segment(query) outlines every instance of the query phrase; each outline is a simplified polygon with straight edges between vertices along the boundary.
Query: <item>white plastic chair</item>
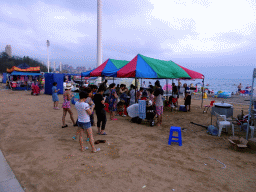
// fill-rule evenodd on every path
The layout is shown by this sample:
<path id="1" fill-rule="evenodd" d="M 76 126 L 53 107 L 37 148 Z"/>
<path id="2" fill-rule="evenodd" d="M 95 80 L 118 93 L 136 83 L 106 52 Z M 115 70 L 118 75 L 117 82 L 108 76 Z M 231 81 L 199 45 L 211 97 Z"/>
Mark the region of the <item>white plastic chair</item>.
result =
<path id="1" fill-rule="evenodd" d="M 218 137 L 219 136 L 220 138 L 221 133 L 223 128 L 227 128 L 225 129 L 227 130 L 229 126 L 232 126 L 232 133 L 234 137 L 234 124 L 231 123 L 233 122 L 227 121 L 226 116 L 227 115 L 219 115 L 219 114 L 215 112 L 215 114 L 217 118 L 217 126 L 219 129 Z M 222 119 L 224 120 L 221 120 Z"/>

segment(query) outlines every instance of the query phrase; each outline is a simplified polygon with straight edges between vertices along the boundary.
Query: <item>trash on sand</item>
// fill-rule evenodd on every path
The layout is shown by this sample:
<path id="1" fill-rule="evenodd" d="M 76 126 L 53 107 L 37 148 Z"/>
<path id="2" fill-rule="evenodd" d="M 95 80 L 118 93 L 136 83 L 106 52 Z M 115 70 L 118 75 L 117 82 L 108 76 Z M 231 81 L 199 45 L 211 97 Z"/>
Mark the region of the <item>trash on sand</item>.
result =
<path id="1" fill-rule="evenodd" d="M 141 188 L 145 188 L 147 186 L 145 185 Z"/>
<path id="2" fill-rule="evenodd" d="M 206 165 L 208 164 L 203 164 Z"/>
<path id="3" fill-rule="evenodd" d="M 175 189 L 172 189 L 172 191 L 175 191 Z"/>
<path id="4" fill-rule="evenodd" d="M 226 167 L 226 165 L 218 160 L 210 157 L 208 158 L 215 160 L 224 166 L 224 167 L 221 168 L 225 169 Z"/>
<path id="5" fill-rule="evenodd" d="M 108 144 L 109 145 L 110 145 L 109 141 Z"/>
<path id="6" fill-rule="evenodd" d="M 89 149 L 87 146 L 85 148 L 86 150 Z"/>

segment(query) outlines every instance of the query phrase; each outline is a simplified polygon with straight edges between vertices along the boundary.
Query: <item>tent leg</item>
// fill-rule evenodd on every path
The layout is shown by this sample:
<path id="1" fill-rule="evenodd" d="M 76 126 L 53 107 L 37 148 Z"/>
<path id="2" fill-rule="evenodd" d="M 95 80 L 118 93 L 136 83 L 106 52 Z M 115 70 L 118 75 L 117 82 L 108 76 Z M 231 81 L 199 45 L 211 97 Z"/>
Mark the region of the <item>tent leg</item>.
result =
<path id="1" fill-rule="evenodd" d="M 169 93 L 168 86 L 168 79 L 166 79 L 166 86 L 167 84 L 166 91 L 166 95 L 168 99 L 168 91 Z"/>
<path id="2" fill-rule="evenodd" d="M 137 78 L 135 76 L 135 103 L 137 103 Z"/>
<path id="3" fill-rule="evenodd" d="M 114 76 L 113 78 L 113 84 L 114 82 Z"/>
<path id="4" fill-rule="evenodd" d="M 201 109 L 203 106 L 203 101 L 204 89 L 204 80 L 203 78 L 203 83 L 202 96 Z"/>

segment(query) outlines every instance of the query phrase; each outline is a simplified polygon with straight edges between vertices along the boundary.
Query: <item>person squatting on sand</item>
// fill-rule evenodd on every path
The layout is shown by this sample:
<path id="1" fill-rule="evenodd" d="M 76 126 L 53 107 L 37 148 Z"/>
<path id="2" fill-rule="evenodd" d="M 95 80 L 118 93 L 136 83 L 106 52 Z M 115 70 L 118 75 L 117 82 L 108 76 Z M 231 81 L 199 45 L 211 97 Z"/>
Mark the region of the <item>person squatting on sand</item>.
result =
<path id="1" fill-rule="evenodd" d="M 156 90 L 154 92 L 154 96 L 155 96 L 154 100 L 154 104 L 156 107 L 156 112 L 158 120 L 157 126 L 160 126 L 162 123 L 163 106 L 163 91 L 161 87 L 160 82 L 157 80 L 155 83 Z"/>
<path id="2" fill-rule="evenodd" d="M 69 125 L 65 124 L 65 120 L 67 112 L 70 114 L 70 117 L 73 123 L 74 126 L 76 124 L 74 120 L 73 114 L 70 108 L 70 101 L 72 97 L 71 93 L 70 89 L 71 91 L 71 86 L 66 86 L 65 92 L 63 93 L 63 97 L 64 101 L 62 105 L 63 110 L 63 114 L 62 121 L 63 125 L 62 128 L 69 127 L 67 126 Z"/>
<path id="3" fill-rule="evenodd" d="M 95 105 L 95 109 L 97 117 L 97 123 L 98 133 L 96 134 L 103 135 L 107 135 L 105 131 L 105 128 L 107 120 L 106 116 L 105 105 L 104 105 L 106 97 L 104 98 L 103 96 L 104 90 L 103 88 L 99 88 L 97 94 L 95 94 L 94 99 Z"/>
<path id="4" fill-rule="evenodd" d="M 55 82 L 53 83 L 52 92 L 52 99 L 54 103 L 54 105 L 53 109 L 59 109 L 58 106 L 59 99 L 57 93 L 57 92 L 61 90 L 59 89 L 57 89 L 57 83 Z"/>
<path id="5" fill-rule="evenodd" d="M 94 145 L 94 140 L 91 125 L 90 119 L 90 115 L 92 114 L 90 107 L 88 103 L 85 103 L 86 99 L 88 96 L 89 95 L 85 92 L 82 92 L 78 95 L 80 96 L 80 100 L 79 101 L 75 103 L 75 107 L 77 110 L 78 114 L 78 118 L 79 136 L 79 144 L 80 142 L 81 151 L 84 151 L 83 142 L 83 136 L 86 130 L 86 132 L 88 137 L 89 137 L 89 141 L 92 148 L 92 152 L 97 152 L 97 151 Z"/>
<path id="6" fill-rule="evenodd" d="M 109 86 L 111 90 L 109 98 L 109 103 L 110 119 L 112 120 L 116 120 L 118 119 L 114 118 L 115 115 L 114 114 L 117 109 L 117 100 L 118 96 L 115 90 L 115 83 L 111 83 L 113 84 L 109 84 L 111 85 Z"/>

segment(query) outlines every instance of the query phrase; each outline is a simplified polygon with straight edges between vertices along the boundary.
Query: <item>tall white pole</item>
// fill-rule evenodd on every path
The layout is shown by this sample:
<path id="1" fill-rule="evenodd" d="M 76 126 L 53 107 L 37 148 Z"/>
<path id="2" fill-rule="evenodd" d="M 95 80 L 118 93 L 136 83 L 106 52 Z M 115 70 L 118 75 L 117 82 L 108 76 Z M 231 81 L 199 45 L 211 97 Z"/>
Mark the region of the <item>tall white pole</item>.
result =
<path id="1" fill-rule="evenodd" d="M 56 62 L 54 60 L 54 73 L 56 70 Z"/>
<path id="2" fill-rule="evenodd" d="M 62 63 L 60 61 L 60 74 L 62 71 Z"/>
<path id="3" fill-rule="evenodd" d="M 97 0 L 97 67 L 101 65 L 102 63 L 102 2 L 101 0 Z M 101 77 L 97 80 L 99 81 L 98 83 L 102 82 L 101 81 Z"/>
<path id="4" fill-rule="evenodd" d="M 49 60 L 49 48 L 50 44 L 49 40 L 46 41 L 47 47 L 47 60 L 48 72 L 49 74 L 49 69 L 50 65 Z"/>
<path id="5" fill-rule="evenodd" d="M 48 72 L 49 74 L 49 64 L 50 66 L 49 61 L 49 47 L 47 47 L 47 62 Z"/>

